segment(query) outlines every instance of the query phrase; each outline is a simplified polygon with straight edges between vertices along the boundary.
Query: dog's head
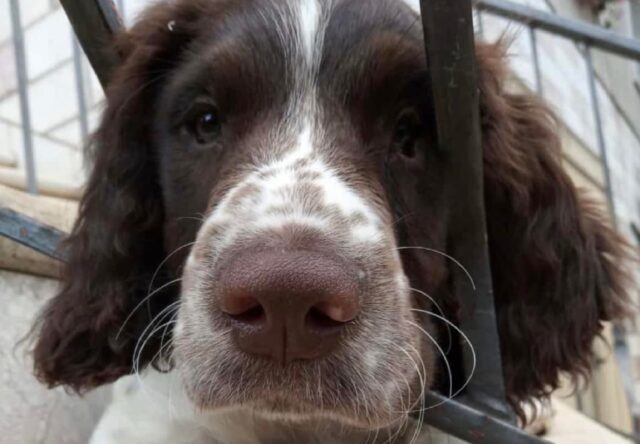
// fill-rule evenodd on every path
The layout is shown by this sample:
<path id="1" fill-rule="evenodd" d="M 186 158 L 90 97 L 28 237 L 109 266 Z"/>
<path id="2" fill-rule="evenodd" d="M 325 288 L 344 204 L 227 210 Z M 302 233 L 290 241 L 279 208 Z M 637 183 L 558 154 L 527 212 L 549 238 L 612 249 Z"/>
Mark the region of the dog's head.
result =
<path id="1" fill-rule="evenodd" d="M 168 361 L 179 373 L 192 400 L 204 410 L 237 406 L 289 416 L 325 415 L 353 425 L 372 429 L 397 421 L 435 380 L 450 377 L 439 370 L 438 327 L 444 321 L 425 312 L 455 307 L 448 290 L 450 271 L 448 221 L 453 202 L 443 166 L 446 155 L 435 147 L 421 27 L 416 12 L 400 0 L 181 0 L 153 6 L 119 42 L 125 60 L 108 90 L 108 105 L 95 141 L 94 165 L 74 231 L 66 242 L 68 261 L 61 291 L 44 312 L 35 353 L 37 375 L 48 384 L 87 389 L 112 380 L 150 362 Z M 593 205 L 581 198 L 560 166 L 554 120 L 533 97 L 507 94 L 501 87 L 505 76 L 499 47 L 478 47 L 489 235 L 508 393 L 514 404 L 533 396 L 542 396 L 557 386 L 559 372 L 581 373 L 590 367 L 591 343 L 604 321 L 622 313 L 624 305 L 619 241 Z"/>

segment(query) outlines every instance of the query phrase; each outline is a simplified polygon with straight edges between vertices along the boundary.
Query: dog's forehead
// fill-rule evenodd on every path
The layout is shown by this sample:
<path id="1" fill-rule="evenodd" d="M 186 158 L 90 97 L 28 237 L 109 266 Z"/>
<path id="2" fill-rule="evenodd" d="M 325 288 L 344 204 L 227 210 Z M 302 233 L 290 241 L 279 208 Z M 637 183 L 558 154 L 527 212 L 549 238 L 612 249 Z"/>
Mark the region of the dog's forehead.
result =
<path id="1" fill-rule="evenodd" d="M 243 102 L 255 110 L 259 107 L 282 103 L 281 97 L 299 96 L 312 85 L 334 97 L 338 94 L 342 97 L 351 92 L 363 93 L 371 90 L 371 85 L 403 70 L 407 72 L 420 70 L 425 63 L 419 17 L 414 9 L 418 3 L 414 0 L 246 0 L 241 8 L 229 2 L 226 14 L 213 14 L 210 19 L 202 21 L 199 37 L 195 40 L 193 50 L 199 56 L 188 59 L 198 77 L 223 89 L 234 91 L 248 99 Z M 271 100 L 256 104 L 251 97 L 264 99 L 269 96 Z"/>
<path id="2" fill-rule="evenodd" d="M 228 3 L 222 15 L 218 9 L 214 9 L 216 23 L 207 23 L 213 40 L 239 41 L 255 49 L 261 47 L 270 51 L 277 50 L 288 59 L 300 62 L 301 57 L 309 64 L 318 63 L 328 51 L 334 51 L 344 45 L 365 39 L 373 33 L 380 32 L 394 33 L 406 37 L 410 37 L 418 20 L 419 0 L 247 0 L 242 2 L 243 8 L 232 2 Z"/>

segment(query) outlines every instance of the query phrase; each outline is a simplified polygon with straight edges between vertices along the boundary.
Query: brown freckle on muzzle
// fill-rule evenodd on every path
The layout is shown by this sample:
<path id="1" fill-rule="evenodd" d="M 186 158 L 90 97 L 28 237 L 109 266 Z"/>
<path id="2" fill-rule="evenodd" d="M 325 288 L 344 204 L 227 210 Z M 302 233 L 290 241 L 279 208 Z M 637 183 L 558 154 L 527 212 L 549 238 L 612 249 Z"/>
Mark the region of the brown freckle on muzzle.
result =
<path id="1" fill-rule="evenodd" d="M 304 158 L 302 159 L 296 160 L 293 166 L 294 170 L 298 171 L 303 169 L 307 167 L 309 163 L 309 160 Z"/>
<path id="2" fill-rule="evenodd" d="M 360 212 L 357 212 L 349 216 L 349 225 L 354 226 L 362 225 L 368 222 L 367 218 L 364 214 Z"/>
<path id="3" fill-rule="evenodd" d="M 260 189 L 258 186 L 251 184 L 246 184 L 234 192 L 233 197 L 233 202 L 241 202 L 254 197 L 260 194 Z"/>
<path id="4" fill-rule="evenodd" d="M 321 174 L 319 172 L 311 171 L 301 171 L 296 174 L 296 178 L 297 180 L 302 182 L 303 181 L 313 182 L 318 180 L 321 178 Z"/>

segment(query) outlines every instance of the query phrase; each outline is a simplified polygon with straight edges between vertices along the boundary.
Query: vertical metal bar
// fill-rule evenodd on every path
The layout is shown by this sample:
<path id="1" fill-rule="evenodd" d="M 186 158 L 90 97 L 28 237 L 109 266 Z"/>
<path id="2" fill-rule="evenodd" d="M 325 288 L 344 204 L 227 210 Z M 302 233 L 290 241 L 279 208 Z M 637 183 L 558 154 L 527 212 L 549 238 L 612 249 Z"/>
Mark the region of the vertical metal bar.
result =
<path id="1" fill-rule="evenodd" d="M 113 72 L 121 62 L 121 56 L 113 45 L 114 36 L 124 28 L 113 0 L 59 0 L 87 57 L 103 87 L 107 85 Z"/>
<path id="2" fill-rule="evenodd" d="M 544 95 L 541 69 L 540 64 L 536 30 L 531 24 L 528 28 L 533 62 L 535 83 L 536 90 L 539 95 L 542 96 Z"/>
<path id="3" fill-rule="evenodd" d="M 86 144 L 89 134 L 88 111 L 86 100 L 85 87 L 85 78 L 83 68 L 82 54 L 79 43 L 72 31 L 73 62 L 78 103 L 78 116 L 82 145 Z"/>
<path id="4" fill-rule="evenodd" d="M 125 8 L 125 4 L 124 0 L 117 0 L 117 7 L 120 14 L 121 20 L 123 23 L 123 25 L 126 21 Z"/>
<path id="5" fill-rule="evenodd" d="M 35 162 L 33 151 L 33 141 L 31 129 L 31 121 L 28 92 L 28 78 L 23 30 L 22 27 L 18 0 L 10 0 L 10 7 L 14 46 L 17 78 L 22 125 L 24 154 L 25 154 L 25 166 L 27 182 L 27 190 L 31 193 L 37 194 L 38 190 Z"/>
<path id="6" fill-rule="evenodd" d="M 480 9 L 476 8 L 475 10 L 475 14 L 477 26 L 477 32 L 479 36 L 484 38 L 484 25 L 482 12 Z"/>
<path id="7" fill-rule="evenodd" d="M 453 289 L 464 309 L 459 320 L 460 327 L 469 337 L 477 351 L 477 366 L 461 400 L 483 411 L 509 421 L 515 420 L 506 400 L 502 364 L 490 269 L 484 200 L 484 179 L 480 119 L 480 109 L 471 0 L 420 0 L 430 80 L 430 90 L 424 93 L 431 93 L 439 148 L 447 160 L 446 172 L 451 178 L 451 187 L 447 198 L 456 202 L 448 223 L 451 254 L 464 264 L 475 281 L 475 289 L 461 273 L 454 273 Z M 470 376 L 474 358 L 468 347 L 463 347 L 463 371 L 466 378 Z M 437 421 L 437 415 L 427 415 L 426 421 Z"/>
<path id="8" fill-rule="evenodd" d="M 617 217 L 615 211 L 615 206 L 613 198 L 612 182 L 609 164 L 608 153 L 604 133 L 600 105 L 597 92 L 596 77 L 593 62 L 591 45 L 586 44 L 584 53 L 588 76 L 589 87 L 594 120 L 595 124 L 598 147 L 605 179 L 605 190 L 607 198 L 610 215 L 614 227 L 617 226 Z"/>

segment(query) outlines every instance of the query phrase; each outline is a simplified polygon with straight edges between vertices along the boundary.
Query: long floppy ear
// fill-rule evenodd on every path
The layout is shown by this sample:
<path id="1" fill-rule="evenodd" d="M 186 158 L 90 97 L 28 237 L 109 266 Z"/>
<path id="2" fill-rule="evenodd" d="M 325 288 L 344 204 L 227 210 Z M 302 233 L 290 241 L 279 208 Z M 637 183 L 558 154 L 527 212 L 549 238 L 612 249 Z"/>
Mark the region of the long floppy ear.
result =
<path id="1" fill-rule="evenodd" d="M 42 313 L 34 331 L 39 335 L 34 349 L 35 375 L 49 386 L 63 384 L 77 390 L 83 390 L 111 381 L 131 371 L 133 350 L 142 330 L 149 322 L 151 317 L 168 304 L 167 295 L 154 296 L 143 309 L 135 311 L 131 319 L 126 318 L 147 294 L 151 277 L 165 256 L 162 235 L 163 211 L 155 155 L 149 139 L 150 120 L 158 90 L 179 58 L 179 52 L 187 37 L 167 28 L 169 20 L 181 20 L 187 24 L 189 18 L 168 7 L 159 7 L 148 12 L 144 19 L 126 35 L 121 36 L 119 46 L 126 58 L 107 91 L 107 108 L 94 141 L 93 169 L 80 205 L 79 218 L 64 245 L 67 261 L 63 272 L 61 288 Z M 152 343 L 142 361 L 148 360 L 157 349 Z"/>
<path id="2" fill-rule="evenodd" d="M 577 190 L 561 166 L 560 142 L 555 118 L 540 100 L 531 95 L 510 94 L 503 89 L 507 81 L 503 46 L 480 45 L 478 49 L 484 150 L 485 184 L 489 241 L 498 318 L 508 397 L 521 416 L 520 403 L 535 397 L 545 397 L 559 385 L 559 375 L 565 373 L 575 378 L 588 376 L 593 363 L 592 343 L 602 330 L 603 322 L 625 316 L 627 308 L 625 261 L 627 257 L 625 244 L 608 223 L 604 210 Z"/>

